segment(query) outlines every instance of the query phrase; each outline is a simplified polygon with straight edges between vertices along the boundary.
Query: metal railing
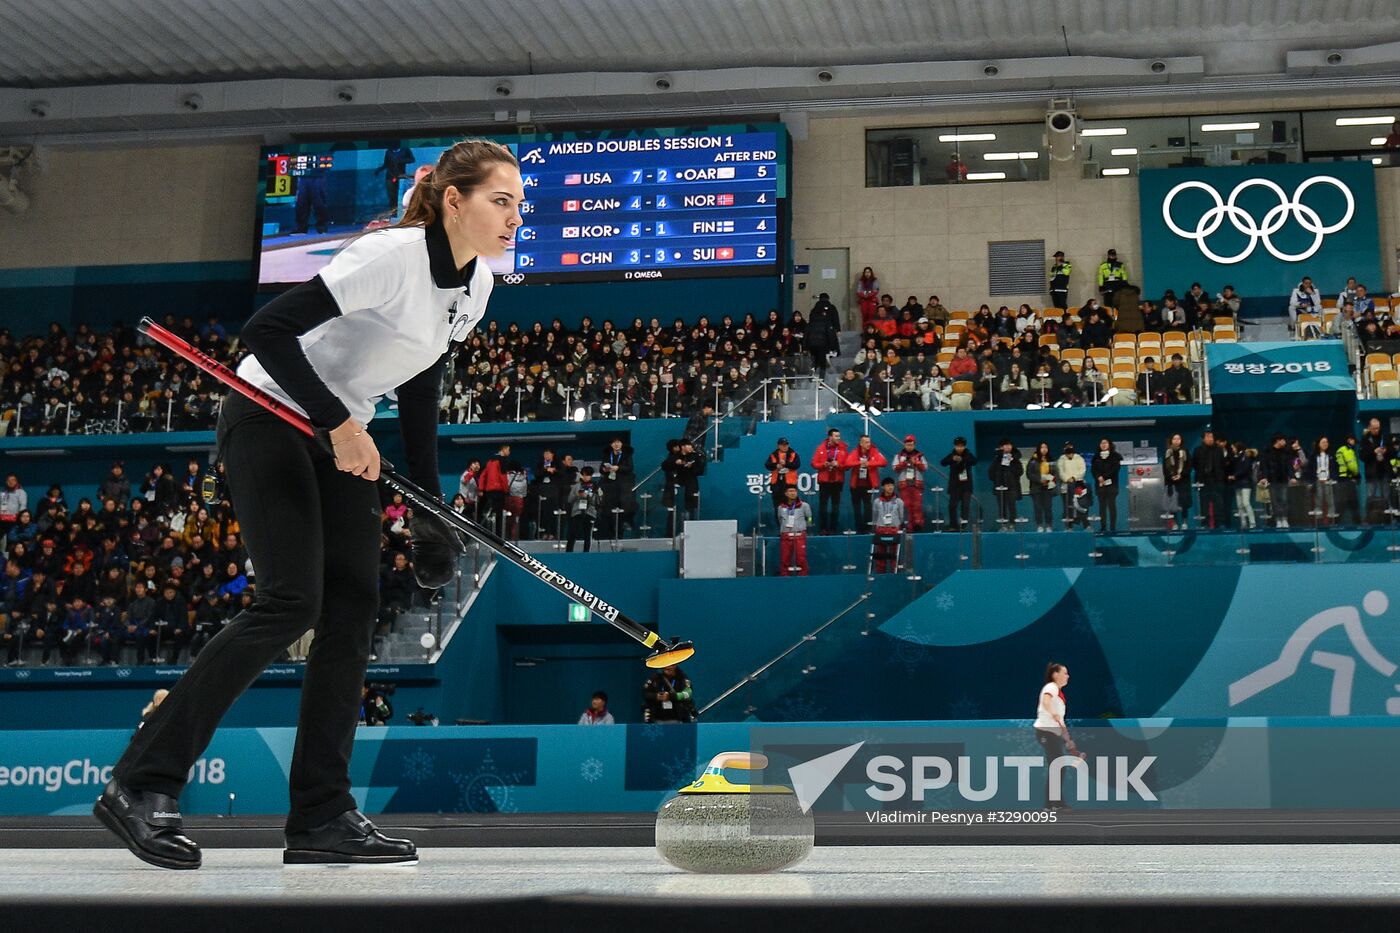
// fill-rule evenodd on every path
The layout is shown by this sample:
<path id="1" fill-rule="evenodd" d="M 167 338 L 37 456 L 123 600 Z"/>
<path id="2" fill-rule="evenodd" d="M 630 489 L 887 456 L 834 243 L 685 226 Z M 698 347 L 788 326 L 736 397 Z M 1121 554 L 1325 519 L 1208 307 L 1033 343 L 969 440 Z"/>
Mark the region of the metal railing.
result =
<path id="1" fill-rule="evenodd" d="M 708 711 L 747 685 L 756 682 L 761 676 L 805 645 L 817 639 L 823 631 L 872 598 L 872 592 L 865 592 L 852 603 L 828 619 L 812 631 L 806 634 L 799 640 L 746 676 L 699 710 L 699 714 L 703 716 Z"/>

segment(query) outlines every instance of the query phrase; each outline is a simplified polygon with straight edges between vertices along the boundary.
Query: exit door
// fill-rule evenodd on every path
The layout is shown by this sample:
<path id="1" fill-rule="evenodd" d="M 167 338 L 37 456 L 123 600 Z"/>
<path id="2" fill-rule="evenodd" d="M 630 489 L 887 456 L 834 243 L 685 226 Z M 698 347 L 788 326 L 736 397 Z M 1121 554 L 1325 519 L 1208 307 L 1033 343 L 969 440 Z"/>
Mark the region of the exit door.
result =
<path id="1" fill-rule="evenodd" d="M 794 310 L 801 310 L 805 316 L 823 292 L 827 293 L 831 302 L 837 308 L 843 329 L 852 329 L 850 314 L 853 287 L 849 270 L 849 250 L 845 248 L 830 249 L 809 249 L 805 251 L 805 263 L 809 268 L 809 274 L 794 277 L 795 286 L 805 283 L 806 287 L 795 292 L 793 304 Z"/>

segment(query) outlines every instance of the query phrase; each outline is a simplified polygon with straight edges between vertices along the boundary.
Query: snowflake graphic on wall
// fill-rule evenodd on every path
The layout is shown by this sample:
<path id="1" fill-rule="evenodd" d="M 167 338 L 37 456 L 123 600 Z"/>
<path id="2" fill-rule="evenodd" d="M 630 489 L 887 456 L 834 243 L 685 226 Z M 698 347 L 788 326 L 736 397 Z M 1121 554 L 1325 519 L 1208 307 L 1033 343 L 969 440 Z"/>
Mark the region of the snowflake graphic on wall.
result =
<path id="1" fill-rule="evenodd" d="M 769 716 L 769 720 L 791 722 L 810 722 L 820 720 L 822 709 L 809 694 L 803 693 L 791 696 L 786 696 L 772 706 Z"/>
<path id="2" fill-rule="evenodd" d="M 402 764 L 403 779 L 407 782 L 416 785 L 421 785 L 433 777 L 435 769 L 436 757 L 421 749 L 417 749 L 404 757 Z"/>
<path id="3" fill-rule="evenodd" d="M 641 738 L 647 741 L 652 742 L 659 740 L 663 733 L 665 727 L 658 723 L 647 723 L 641 726 L 640 731 Z"/>
<path id="4" fill-rule="evenodd" d="M 693 754 L 683 754 L 664 764 L 663 769 L 669 785 L 675 787 L 691 783 L 696 777 L 696 764 Z"/>
<path id="5" fill-rule="evenodd" d="M 1083 612 L 1075 613 L 1072 620 L 1072 629 L 1076 634 L 1088 636 L 1096 634 L 1096 630 L 1101 627 L 1104 620 L 1104 612 L 1094 607 L 1086 606 Z"/>
<path id="6" fill-rule="evenodd" d="M 945 612 L 949 611 L 955 606 L 955 598 L 952 593 L 944 592 L 940 592 L 936 597 L 935 602 L 938 609 Z"/>
<path id="7" fill-rule="evenodd" d="M 1038 594 L 1036 590 L 1028 587 L 1020 589 L 1019 596 L 1019 600 L 1020 604 L 1026 607 L 1030 607 L 1034 605 L 1038 602 Z"/>
<path id="8" fill-rule="evenodd" d="M 514 801 L 512 787 L 519 784 L 524 778 L 524 774 L 517 772 L 502 774 L 498 772 L 489 748 L 483 757 L 481 764 L 475 771 L 464 773 L 449 772 L 449 776 L 458 789 L 457 809 L 461 812 L 485 813 L 490 812 L 515 812 L 519 805 Z"/>
<path id="9" fill-rule="evenodd" d="M 894 639 L 887 663 L 900 665 L 905 668 L 906 674 L 911 675 L 923 665 L 931 652 L 931 648 L 922 641 L 914 629 L 912 623 L 906 622 L 900 635 Z"/>
<path id="10" fill-rule="evenodd" d="M 601 779 L 604 772 L 603 762 L 595 757 L 591 757 L 581 762 L 580 769 L 580 775 L 583 780 L 589 783 L 594 783 Z"/>
<path id="11" fill-rule="evenodd" d="M 980 718 L 981 708 L 979 703 L 969 696 L 964 695 L 951 703 L 948 709 L 950 718 L 956 720 L 973 720 Z"/>

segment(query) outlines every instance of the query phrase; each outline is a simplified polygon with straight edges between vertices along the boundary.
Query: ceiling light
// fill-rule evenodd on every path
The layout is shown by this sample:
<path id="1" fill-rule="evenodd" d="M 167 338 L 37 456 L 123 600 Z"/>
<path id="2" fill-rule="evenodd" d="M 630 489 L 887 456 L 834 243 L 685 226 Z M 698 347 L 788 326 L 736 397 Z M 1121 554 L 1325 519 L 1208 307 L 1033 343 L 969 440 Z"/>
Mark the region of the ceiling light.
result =
<path id="1" fill-rule="evenodd" d="M 1014 160 L 1039 159 L 1039 151 L 1021 151 L 1019 152 L 992 152 L 984 153 L 982 158 L 989 161 L 1007 161 Z"/>
<path id="2" fill-rule="evenodd" d="M 1005 172 L 970 172 L 965 176 L 969 180 L 1002 180 L 1007 177 Z"/>
<path id="3" fill-rule="evenodd" d="M 1373 165 L 1382 165 L 1384 160 L 1380 157 L 1372 157 L 1371 161 Z"/>
<path id="4" fill-rule="evenodd" d="M 1137 156 L 1139 151 L 1137 148 L 1128 148 L 1114 148 L 1109 151 L 1112 156 Z"/>
<path id="5" fill-rule="evenodd" d="M 1200 128 L 1202 132 L 1233 131 L 1239 131 L 1256 130 L 1260 128 L 1260 123 L 1256 121 L 1252 122 L 1223 123 L 1209 124 L 1203 124 Z"/>
<path id="6" fill-rule="evenodd" d="M 993 133 L 967 133 L 965 134 L 943 134 L 938 136 L 938 141 L 943 143 L 956 142 L 993 141 L 998 137 Z"/>
<path id="7" fill-rule="evenodd" d="M 1116 136 L 1127 135 L 1127 129 L 1122 127 L 1102 127 L 1098 128 L 1087 128 L 1082 131 L 1082 135 L 1087 137 L 1108 136 Z"/>
<path id="8" fill-rule="evenodd" d="M 1122 168 L 1107 168 L 1102 170 L 1102 176 L 1120 176 L 1129 175 L 1131 171 L 1129 168 L 1124 167 Z"/>
<path id="9" fill-rule="evenodd" d="M 1373 137 L 1370 141 L 1370 145 L 1375 146 L 1384 145 L 1386 141 L 1387 137 Z"/>
<path id="10" fill-rule="evenodd" d="M 1335 50 L 1328 53 L 1325 57 L 1325 61 L 1328 65 L 1335 66 L 1341 64 L 1343 57 L 1340 52 Z"/>
<path id="11" fill-rule="evenodd" d="M 1349 117 L 1337 118 L 1335 122 L 1335 126 L 1355 126 L 1378 125 L 1387 125 L 1395 123 L 1395 116 L 1365 116 L 1363 117 Z"/>

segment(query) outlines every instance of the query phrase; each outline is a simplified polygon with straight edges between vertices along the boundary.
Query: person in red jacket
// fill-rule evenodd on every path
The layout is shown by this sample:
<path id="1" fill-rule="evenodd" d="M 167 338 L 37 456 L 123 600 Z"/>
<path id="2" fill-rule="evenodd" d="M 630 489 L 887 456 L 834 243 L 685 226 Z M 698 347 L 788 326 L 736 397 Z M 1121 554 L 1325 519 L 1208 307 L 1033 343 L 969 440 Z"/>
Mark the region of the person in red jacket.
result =
<path id="1" fill-rule="evenodd" d="M 769 455 L 764 467 L 770 474 L 769 479 L 772 496 L 775 521 L 778 517 L 778 510 L 785 499 L 785 491 L 788 487 L 797 488 L 801 465 L 800 457 L 790 446 L 786 437 L 778 439 L 777 448 Z"/>
<path id="2" fill-rule="evenodd" d="M 915 435 L 909 434 L 904 439 L 903 447 L 896 455 L 892 465 L 900 498 L 904 502 L 909 531 L 918 532 L 922 530 L 924 522 L 922 502 L 924 486 L 924 473 L 929 466 L 922 452 L 917 449 Z"/>
<path id="3" fill-rule="evenodd" d="M 819 496 L 818 521 L 820 534 L 833 534 L 839 530 L 840 499 L 845 477 L 844 459 L 848 452 L 848 446 L 842 441 L 839 429 L 831 428 L 826 438 L 815 450 L 811 459 L 811 467 L 817 471 Z"/>
<path id="4" fill-rule="evenodd" d="M 498 535 L 503 535 L 505 530 L 505 521 L 506 499 L 509 487 L 506 464 L 510 456 L 511 448 L 509 444 L 502 444 L 499 448 L 497 454 L 489 459 L 480 475 L 478 483 L 492 527 Z"/>
<path id="5" fill-rule="evenodd" d="M 949 377 L 955 380 L 971 380 L 975 379 L 978 368 L 976 360 L 971 356 L 965 347 L 959 347 L 955 352 L 955 356 L 946 369 Z"/>
<path id="6" fill-rule="evenodd" d="M 869 435 L 862 435 L 856 447 L 849 450 L 842 465 L 850 472 L 850 486 L 857 533 L 866 533 L 870 530 L 871 500 L 873 493 L 880 485 L 879 467 L 888 465 L 885 457 L 871 442 Z"/>

